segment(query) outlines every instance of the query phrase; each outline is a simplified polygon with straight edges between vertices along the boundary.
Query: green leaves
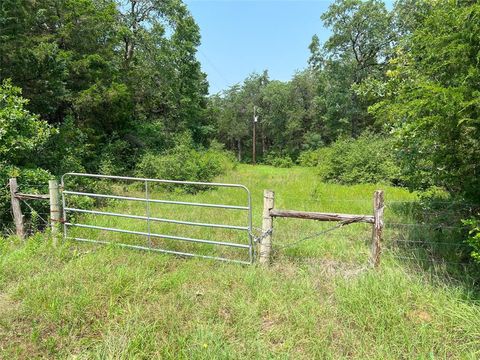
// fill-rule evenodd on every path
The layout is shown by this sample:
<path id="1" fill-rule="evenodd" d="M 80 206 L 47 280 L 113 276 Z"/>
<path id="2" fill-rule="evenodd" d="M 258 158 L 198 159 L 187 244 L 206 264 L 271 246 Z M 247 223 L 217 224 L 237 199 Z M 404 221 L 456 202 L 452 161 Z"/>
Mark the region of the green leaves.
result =
<path id="1" fill-rule="evenodd" d="M 451 3 L 442 2 L 433 8 L 430 13 L 411 35 L 407 37 L 389 66 L 386 96 L 381 101 L 370 108 L 372 114 L 392 128 L 401 150 L 402 167 L 412 187 L 417 189 L 435 185 L 444 187 L 453 194 L 465 197 L 474 202 L 480 201 L 478 189 L 480 185 L 477 168 L 480 163 L 480 128 L 479 124 L 480 108 L 478 85 L 480 80 L 479 65 L 476 56 L 480 50 L 480 24 L 468 20 L 478 18 L 480 11 L 480 5 L 457 6 Z"/>
<path id="2" fill-rule="evenodd" d="M 53 132 L 52 128 L 44 121 L 40 120 L 38 116 L 30 113 L 25 107 L 29 101 L 21 97 L 21 90 L 11 84 L 11 80 L 4 80 L 0 87 L 0 163 L 3 167 L 7 164 L 17 165 L 21 165 L 29 161 L 29 156 L 45 142 Z"/>

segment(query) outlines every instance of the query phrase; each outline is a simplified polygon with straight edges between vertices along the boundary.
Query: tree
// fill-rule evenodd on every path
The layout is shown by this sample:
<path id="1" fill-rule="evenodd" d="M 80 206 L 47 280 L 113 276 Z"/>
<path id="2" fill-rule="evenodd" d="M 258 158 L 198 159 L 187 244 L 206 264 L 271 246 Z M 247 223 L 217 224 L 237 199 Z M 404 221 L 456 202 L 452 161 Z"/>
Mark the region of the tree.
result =
<path id="1" fill-rule="evenodd" d="M 480 79 L 480 69 L 478 58 L 480 51 L 480 4 L 457 5 L 446 1 L 439 2 L 424 20 L 404 41 L 404 45 L 398 48 L 394 59 L 390 60 L 390 68 L 387 73 L 389 78 L 383 100 L 371 107 L 370 111 L 380 120 L 386 121 L 397 137 L 403 168 L 413 188 L 419 189 L 434 185 L 443 187 L 456 196 L 463 197 L 473 202 L 480 202 L 480 179 L 478 175 L 480 160 L 480 94 L 478 90 Z"/>
<path id="2" fill-rule="evenodd" d="M 339 135 L 346 134 L 356 137 L 367 128 L 373 125 L 373 118 L 368 114 L 367 109 L 369 102 L 358 96 L 355 90 L 365 80 L 371 78 L 381 78 L 384 73 L 384 67 L 390 55 L 392 47 L 396 40 L 396 34 L 392 23 L 393 15 L 385 8 L 385 4 L 377 0 L 336 0 L 321 17 L 325 25 L 331 29 L 332 34 L 321 49 L 317 36 L 313 38 L 310 46 L 311 56 L 309 61 L 311 68 L 318 76 L 317 102 L 323 110 L 324 137 L 327 142 L 335 140 Z"/>
<path id="3" fill-rule="evenodd" d="M 12 85 L 11 80 L 5 80 L 1 83 L 0 90 L 0 165 L 2 168 L 10 165 L 19 166 L 26 165 L 33 162 L 36 156 L 32 156 L 34 151 L 46 142 L 52 132 L 51 127 L 44 121 L 39 119 L 38 115 L 31 114 L 25 107 L 29 101 L 21 97 L 21 89 Z"/>

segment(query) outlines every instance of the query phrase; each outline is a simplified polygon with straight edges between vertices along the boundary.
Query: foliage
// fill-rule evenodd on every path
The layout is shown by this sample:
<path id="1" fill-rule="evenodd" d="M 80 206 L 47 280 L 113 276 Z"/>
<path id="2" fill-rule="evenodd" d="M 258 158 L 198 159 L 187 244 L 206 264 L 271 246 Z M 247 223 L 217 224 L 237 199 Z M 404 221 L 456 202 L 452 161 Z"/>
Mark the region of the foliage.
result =
<path id="1" fill-rule="evenodd" d="M 143 177 L 172 180 L 209 182 L 215 177 L 224 173 L 233 168 L 234 161 L 231 155 L 220 148 L 214 146 L 207 150 L 196 150 L 193 146 L 193 142 L 191 136 L 185 134 L 178 137 L 176 144 L 173 148 L 164 153 L 159 155 L 151 153 L 144 154 L 136 166 L 136 174 Z M 195 192 L 201 188 L 197 186 L 179 186 L 189 192 Z M 167 186 L 167 188 L 174 188 L 174 186 Z"/>
<path id="2" fill-rule="evenodd" d="M 306 150 L 300 154 L 297 160 L 298 164 L 305 167 L 315 167 L 320 165 L 326 161 L 328 161 L 331 151 L 331 147 L 324 147 L 314 150 Z"/>
<path id="3" fill-rule="evenodd" d="M 472 247 L 471 257 L 477 262 L 480 263 L 480 221 L 478 217 L 476 218 L 472 218 L 464 221 L 464 225 L 469 226 L 469 235 L 467 239 L 468 244 Z"/>
<path id="4" fill-rule="evenodd" d="M 432 185 L 443 187 L 451 193 L 475 203 L 480 203 L 478 167 L 480 160 L 480 130 L 479 121 L 480 107 L 478 87 L 480 72 L 478 57 L 480 50 L 480 5 L 474 4 L 458 5 L 452 2 L 441 1 L 437 5 L 411 35 L 405 38 L 403 46 L 397 49 L 395 57 L 390 61 L 385 95 L 381 101 L 369 109 L 379 120 L 393 129 L 398 145 L 402 170 L 412 188 L 417 189 L 426 188 Z"/>
<path id="5" fill-rule="evenodd" d="M 264 159 L 264 163 L 273 166 L 281 168 L 289 168 L 293 166 L 294 164 L 290 156 L 286 155 L 287 156 L 281 156 L 275 153 L 269 153 Z"/>
<path id="6" fill-rule="evenodd" d="M 393 149 L 393 144 L 391 139 L 377 136 L 369 133 L 365 133 L 356 140 L 348 139 L 340 139 L 331 146 L 330 151 L 324 153 L 324 159 L 320 163 L 320 173 L 322 178 L 327 181 L 338 182 L 344 184 L 367 183 L 375 183 L 400 184 L 401 180 L 400 172 L 397 165 Z"/>
<path id="7" fill-rule="evenodd" d="M 38 194 L 38 188 L 30 188 L 28 184 L 47 184 L 51 176 L 49 172 L 36 167 L 37 154 L 42 151 L 44 145 L 55 131 L 44 121 L 40 120 L 38 116 L 30 113 L 26 108 L 28 101 L 21 96 L 21 90 L 17 87 L 13 86 L 9 80 L 4 80 L 0 86 L 0 212 L 0 232 L 11 222 L 10 205 L 10 194 L 7 186 L 9 177 L 18 177 L 19 181 L 26 182 L 26 186 L 22 190 Z M 29 210 L 25 209 L 28 215 Z"/>
<path id="8" fill-rule="evenodd" d="M 262 74 L 252 74 L 241 84 L 235 85 L 220 94 L 213 97 L 209 104 L 212 113 L 217 114 L 218 130 L 218 139 L 226 144 L 227 148 L 237 151 L 239 160 L 249 160 L 252 148 L 252 132 L 253 106 L 258 107 L 257 142 L 256 147 L 260 158 L 271 152 L 283 152 L 295 159 L 303 151 L 330 144 L 340 137 L 345 136 L 357 137 L 367 129 L 380 130 L 367 110 L 378 98 L 360 96 L 357 89 L 367 80 L 383 81 L 385 74 L 385 66 L 398 39 L 396 28 L 407 14 L 406 5 L 402 7 L 404 2 L 400 1 L 394 10 L 388 11 L 383 2 L 376 0 L 363 1 L 357 0 L 339 0 L 334 2 L 322 16 L 324 26 L 331 29 L 331 37 L 322 45 L 315 34 L 310 45 L 311 56 L 309 60 L 309 68 L 295 74 L 290 81 L 285 82 L 270 80 L 266 71 Z M 412 26 L 413 20 L 407 23 Z"/>
<path id="9" fill-rule="evenodd" d="M 21 89 L 12 85 L 11 81 L 5 80 L 0 86 L 0 166 L 15 165 L 22 165 L 31 162 L 31 157 L 47 140 L 51 134 L 52 130 L 45 121 L 40 120 L 38 116 L 32 114 L 25 108 L 29 101 L 21 97 Z"/>
<path id="10" fill-rule="evenodd" d="M 160 145 L 164 151 L 169 144 L 151 140 L 171 138 L 173 132 L 191 131 L 195 142 L 207 145 L 213 131 L 205 112 L 206 104 L 207 84 L 195 54 L 200 42 L 199 29 L 182 1 L 170 0 L 164 1 L 68 0 L 53 3 L 49 0 L 30 1 L 10 0 L 3 3 L 0 9 L 0 22 L 2 30 L 0 34 L 0 78 L 11 78 L 13 84 L 22 88 L 24 96 L 30 100 L 26 108 L 68 133 L 59 136 L 60 140 L 70 138 L 72 127 L 81 134 L 83 146 L 77 158 L 70 152 L 68 160 L 74 167 L 97 171 L 105 164 L 103 149 L 114 141 L 128 142 L 126 146 L 135 153 L 158 149 L 153 147 Z M 56 172 L 59 162 L 64 156 L 59 152 L 42 162 Z M 124 165 L 131 170 L 133 165 L 131 160 Z M 107 161 L 121 162 L 121 158 Z"/>

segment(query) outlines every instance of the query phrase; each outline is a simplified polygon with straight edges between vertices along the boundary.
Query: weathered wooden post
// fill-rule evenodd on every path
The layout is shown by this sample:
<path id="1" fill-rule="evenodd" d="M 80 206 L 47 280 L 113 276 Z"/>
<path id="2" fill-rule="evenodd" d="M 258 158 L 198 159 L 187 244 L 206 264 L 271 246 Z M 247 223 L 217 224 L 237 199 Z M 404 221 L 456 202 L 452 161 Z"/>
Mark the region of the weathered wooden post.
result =
<path id="1" fill-rule="evenodd" d="M 16 195 L 18 191 L 18 186 L 16 178 L 10 178 L 9 181 L 11 200 L 12 211 L 15 225 L 16 227 L 16 233 L 19 238 L 24 239 L 25 235 L 23 220 L 23 215 L 21 210 L 20 201 Z"/>
<path id="2" fill-rule="evenodd" d="M 270 263 L 272 234 L 271 233 L 273 229 L 273 219 L 270 212 L 274 207 L 274 192 L 270 190 L 264 190 L 264 202 L 262 224 L 262 231 L 264 234 L 267 233 L 260 241 L 260 264 L 264 265 L 268 265 Z"/>
<path id="3" fill-rule="evenodd" d="M 50 220 L 51 230 L 53 241 L 53 245 L 55 246 L 57 245 L 59 228 L 60 214 L 59 190 L 59 188 L 57 180 L 49 180 L 49 192 L 50 214 Z"/>
<path id="4" fill-rule="evenodd" d="M 383 190 L 377 190 L 374 194 L 374 199 L 373 203 L 374 209 L 374 216 L 373 231 L 371 253 L 371 265 L 376 268 L 380 265 L 381 245 L 383 233 L 384 221 L 384 194 Z"/>

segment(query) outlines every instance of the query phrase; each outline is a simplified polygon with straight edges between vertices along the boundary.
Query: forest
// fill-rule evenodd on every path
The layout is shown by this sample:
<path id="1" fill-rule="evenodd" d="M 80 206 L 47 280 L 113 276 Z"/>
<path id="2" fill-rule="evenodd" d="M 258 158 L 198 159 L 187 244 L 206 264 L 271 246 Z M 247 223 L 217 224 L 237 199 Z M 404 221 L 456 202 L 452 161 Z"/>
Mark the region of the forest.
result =
<path id="1" fill-rule="evenodd" d="M 5 0 L 0 9 L 0 122 L 0 179 L 6 185 L 8 177 L 17 176 L 27 182 L 42 181 L 69 171 L 124 175 L 133 174 L 176 179 L 209 180 L 221 173 L 231 161 L 252 162 L 253 111 L 256 106 L 258 119 L 255 142 L 257 162 L 283 167 L 296 165 L 321 167 L 319 175 L 327 181 L 349 184 L 382 182 L 474 204 L 480 203 L 478 167 L 480 163 L 480 99 L 478 87 L 480 79 L 480 5 L 473 1 L 398 0 L 390 10 L 382 1 L 337 0 L 320 17 L 332 34 L 324 44 L 312 33 L 308 66 L 286 82 L 270 79 L 267 70 L 260 74 L 253 73 L 242 82 L 217 94 L 209 95 L 207 79 L 196 56 L 201 39 L 195 20 L 181 1 L 45 0 L 35 1 Z M 477 256 L 480 244 L 478 219 L 471 212 L 465 215 Z M 0 214 L 4 230 L 10 222 L 8 197 L 5 193 Z M 185 166 L 178 166 L 178 158 L 185 159 Z"/>
<path id="2" fill-rule="evenodd" d="M 177 0 L 1 0 L 0 15 L 0 358 L 10 359 L 396 359 L 476 359 L 480 357 L 480 6 L 476 0 L 332 0 L 319 17 L 329 34 L 327 40 L 315 33 L 308 35 L 304 67 L 284 82 L 271 77 L 268 70 L 250 73 L 243 81 L 213 94 L 200 60 L 201 31 L 187 1 Z M 59 189 L 50 187 L 49 180 L 61 180 Z M 12 177 L 20 187 L 12 189 Z"/>

